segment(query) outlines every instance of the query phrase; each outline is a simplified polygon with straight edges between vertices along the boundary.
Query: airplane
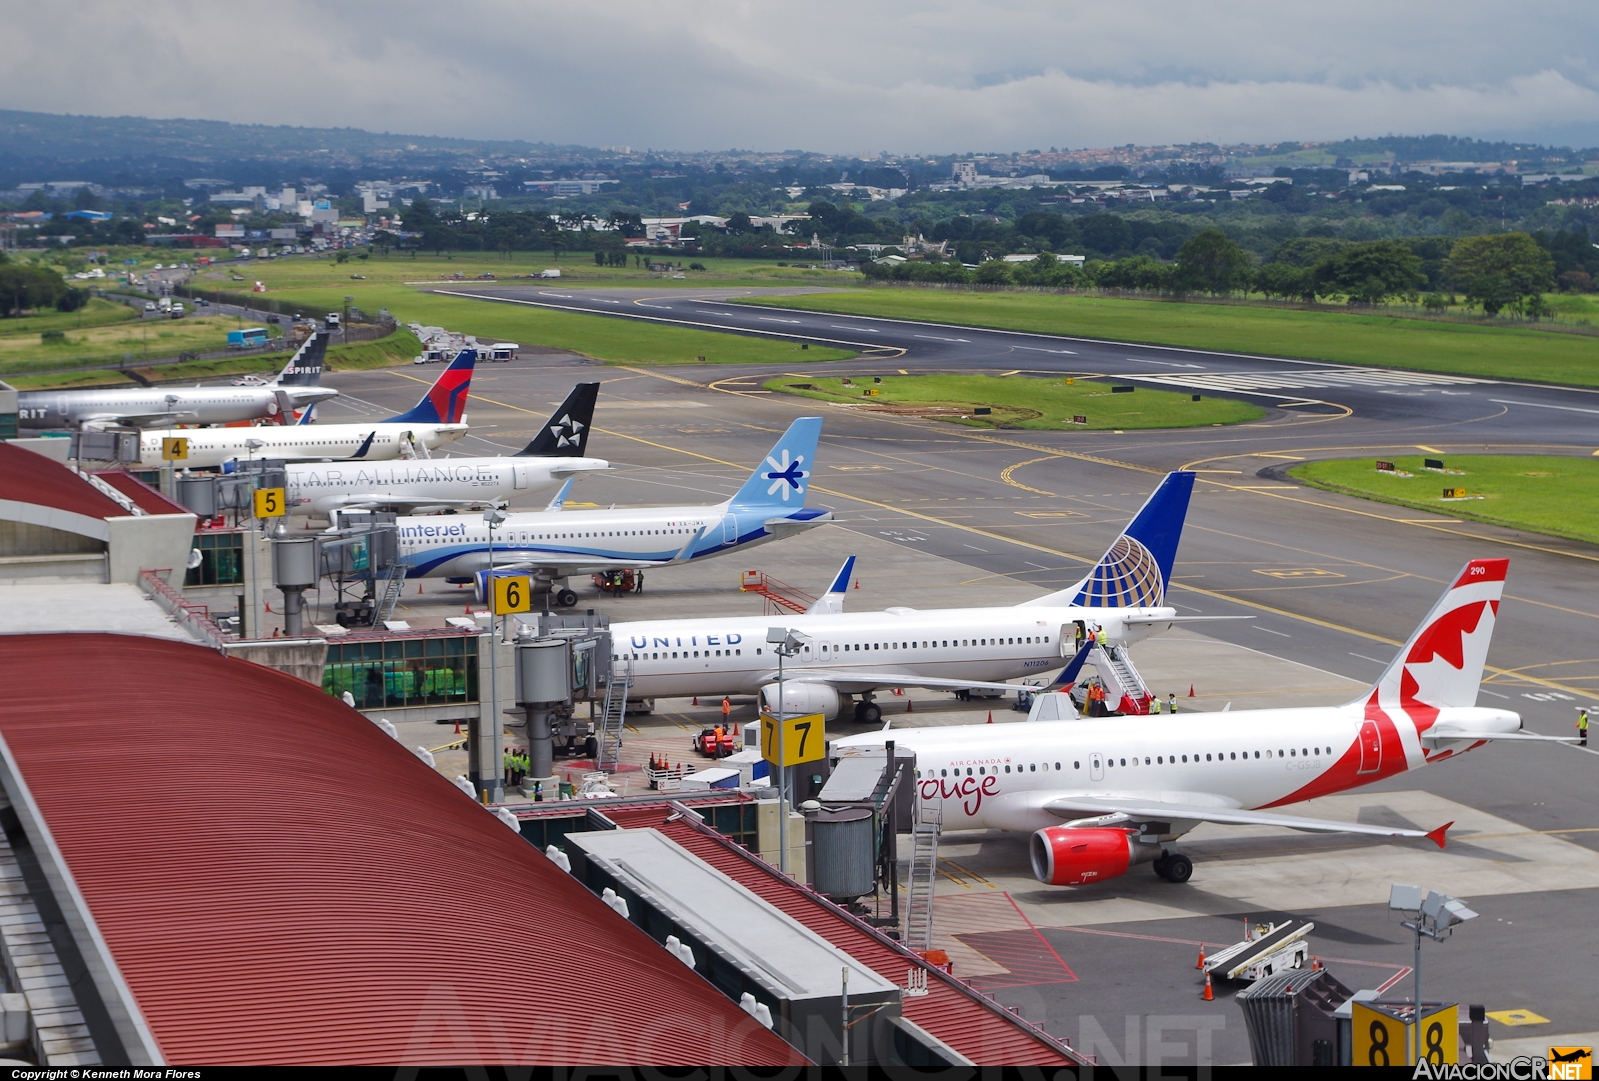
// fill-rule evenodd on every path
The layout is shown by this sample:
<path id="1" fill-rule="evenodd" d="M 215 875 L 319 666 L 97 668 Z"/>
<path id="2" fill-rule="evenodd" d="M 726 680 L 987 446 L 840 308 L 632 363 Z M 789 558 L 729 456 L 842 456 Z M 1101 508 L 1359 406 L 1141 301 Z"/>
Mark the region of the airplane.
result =
<path id="1" fill-rule="evenodd" d="M 796 419 L 733 497 L 717 505 L 594 510 L 559 509 L 506 515 L 493 532 L 493 563 L 490 567 L 490 529 L 484 520 L 475 516 L 401 517 L 398 521 L 400 555 L 410 578 L 438 577 L 468 581 L 480 571 L 520 570 L 530 572 L 537 592 L 554 591 L 559 606 L 576 604 L 577 593 L 553 583 L 574 574 L 668 566 L 723 554 L 789 535 L 831 520 L 830 510 L 804 506 L 822 421 L 818 416 Z"/>
<path id="2" fill-rule="evenodd" d="M 1066 664 L 1081 631 L 1097 623 L 1118 644 L 1133 642 L 1199 617 L 1182 617 L 1164 599 L 1195 478 L 1194 472 L 1169 473 L 1094 567 L 1075 585 L 1013 606 L 922 610 L 893 606 L 878 612 L 843 613 L 843 603 L 855 557 L 850 557 L 823 598 L 803 615 L 780 617 L 747 616 L 612 623 L 614 648 L 633 664 L 632 695 L 647 698 L 761 693 L 768 710 L 777 711 L 777 662 L 766 642 L 767 629 L 778 620 L 805 639 L 785 672 L 782 709 L 789 714 L 821 713 L 829 720 L 837 716 L 847 696 L 856 696 L 855 722 L 876 724 L 882 717 L 874 695 L 882 688 L 919 687 L 957 691 L 1018 688 L 1001 681 L 1042 674 Z"/>
<path id="3" fill-rule="evenodd" d="M 584 456 L 600 383 L 579 383 L 525 447 L 509 456 L 338 462 L 292 462 L 287 465 L 287 504 L 291 515 L 329 518 L 334 511 L 360 509 L 415 513 L 424 508 L 466 507 L 502 503 L 518 494 L 542 491 L 582 473 L 610 469 L 608 461 Z"/>
<path id="4" fill-rule="evenodd" d="M 1574 737 L 1548 737 L 1524 731 L 1515 712 L 1475 705 L 1509 560 L 1481 559 L 1468 562 L 1371 689 L 1345 705 L 1109 719 L 1033 720 L 1024 723 L 899 729 L 844 737 L 833 744 L 835 755 L 881 752 L 886 739 L 915 752 L 919 797 L 940 806 L 944 830 L 989 829 L 1030 832 L 1030 864 L 1037 879 L 1051 885 L 1085 885 L 1116 877 L 1146 861 L 1167 881 L 1185 883 L 1193 873 L 1192 859 L 1168 846 L 1202 822 L 1276 826 L 1299 830 L 1430 840 L 1443 848 L 1450 823 L 1428 830 L 1314 819 L 1270 810 L 1287 804 L 1347 791 L 1460 755 L 1493 740 L 1573 743 Z M 1038 695 L 1031 717 L 1038 717 L 1045 694 Z"/>
<path id="5" fill-rule="evenodd" d="M 22 429 L 37 430 L 127 425 L 144 428 L 182 424 L 225 424 L 267 417 L 288 418 L 301 409 L 338 395 L 337 389 L 319 387 L 328 342 L 325 335 L 317 331 L 298 349 L 275 379 L 257 386 L 164 387 L 91 390 L 24 391 L 18 394 L 18 424 Z"/>
<path id="6" fill-rule="evenodd" d="M 379 422 L 328 424 L 308 424 L 309 410 L 296 425 L 237 428 L 147 430 L 140 435 L 141 465 L 147 468 L 163 466 L 163 438 L 180 437 L 187 440 L 187 456 L 180 464 L 193 468 L 214 467 L 235 459 L 345 459 L 388 460 L 407 454 L 426 458 L 432 450 L 460 438 L 467 430 L 464 411 L 476 356 L 475 350 L 462 350 L 411 410 Z"/>

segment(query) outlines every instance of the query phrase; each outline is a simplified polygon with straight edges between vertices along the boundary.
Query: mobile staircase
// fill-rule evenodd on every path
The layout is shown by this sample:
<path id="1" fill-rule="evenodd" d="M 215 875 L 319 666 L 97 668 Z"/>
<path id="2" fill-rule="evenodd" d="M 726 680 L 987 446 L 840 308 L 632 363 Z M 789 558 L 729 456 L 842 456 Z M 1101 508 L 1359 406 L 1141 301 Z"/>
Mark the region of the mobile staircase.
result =
<path id="1" fill-rule="evenodd" d="M 905 912 L 905 925 L 902 941 L 911 951 L 924 952 L 932 948 L 932 926 L 934 887 L 937 871 L 937 848 L 942 826 L 942 808 L 940 804 L 918 800 L 912 826 L 912 853 Z"/>
<path id="2" fill-rule="evenodd" d="M 627 697 L 631 686 L 633 671 L 631 657 L 623 659 L 621 664 L 615 667 L 607 684 L 599 722 L 596 768 L 601 771 L 614 772 L 619 768 L 623 726 L 625 718 Z"/>
<path id="3" fill-rule="evenodd" d="M 816 597 L 796 587 L 780 581 L 764 572 L 756 570 L 745 570 L 741 577 L 741 591 L 759 594 L 765 599 L 764 615 L 774 615 L 789 612 L 802 615 L 817 601 Z"/>

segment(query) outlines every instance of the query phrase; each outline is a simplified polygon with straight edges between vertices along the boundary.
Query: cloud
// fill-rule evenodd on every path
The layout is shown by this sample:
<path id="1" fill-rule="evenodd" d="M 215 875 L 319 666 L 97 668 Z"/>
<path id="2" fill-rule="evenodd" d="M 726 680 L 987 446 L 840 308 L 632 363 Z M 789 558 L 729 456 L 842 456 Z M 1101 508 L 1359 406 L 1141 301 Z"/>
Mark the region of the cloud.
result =
<path id="1" fill-rule="evenodd" d="M 70 0 L 52 5 L 8 5 L 0 19 L 8 60 L 0 75 L 0 103 L 12 108 L 365 128 L 400 132 L 687 149 L 728 148 L 922 152 L 1169 142 L 1322 139 L 1400 131 L 1599 144 L 1598 8 L 1559 0 L 1509 13 L 1501 3 L 1406 4 L 1361 0 L 1312 7 L 1257 0 L 1139 7 L 1037 0 L 877 2 L 819 0 L 800 8 L 729 0 L 617 0 L 602 6 L 504 0 L 459 4 L 356 0 L 334 5 L 288 0 L 248 4 L 159 0 Z"/>

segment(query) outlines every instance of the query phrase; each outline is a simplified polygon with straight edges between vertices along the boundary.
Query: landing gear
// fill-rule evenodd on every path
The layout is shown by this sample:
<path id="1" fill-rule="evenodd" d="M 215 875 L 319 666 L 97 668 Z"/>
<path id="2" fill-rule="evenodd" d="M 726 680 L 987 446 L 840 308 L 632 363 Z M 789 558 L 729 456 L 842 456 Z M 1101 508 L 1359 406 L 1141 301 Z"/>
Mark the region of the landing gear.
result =
<path id="1" fill-rule="evenodd" d="M 1183 884 L 1191 879 L 1193 872 L 1193 864 L 1191 859 L 1182 853 L 1166 851 L 1152 863 L 1152 867 L 1156 874 L 1167 881 L 1177 884 Z"/>
<path id="2" fill-rule="evenodd" d="M 578 602 L 578 595 L 572 590 L 568 588 L 563 588 L 555 592 L 554 600 L 557 606 L 570 608 L 575 606 Z"/>
<path id="3" fill-rule="evenodd" d="M 881 709 L 875 702 L 867 700 L 856 703 L 854 711 L 854 720 L 860 724 L 881 724 L 882 714 Z"/>

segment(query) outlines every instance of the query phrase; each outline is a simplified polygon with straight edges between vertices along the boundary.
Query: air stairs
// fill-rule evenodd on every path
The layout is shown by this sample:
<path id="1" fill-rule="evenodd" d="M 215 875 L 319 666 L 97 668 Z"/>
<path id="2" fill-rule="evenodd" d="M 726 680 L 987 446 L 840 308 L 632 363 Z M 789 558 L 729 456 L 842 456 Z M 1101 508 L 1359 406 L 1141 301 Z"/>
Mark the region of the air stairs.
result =
<path id="1" fill-rule="evenodd" d="M 1126 715 L 1147 715 L 1153 697 L 1131 660 L 1128 646 L 1124 644 L 1108 644 L 1095 647 L 1088 659 L 1095 667 L 1105 685 L 1107 705 L 1114 703 L 1114 712 Z"/>
<path id="2" fill-rule="evenodd" d="M 780 581 L 764 572 L 756 570 L 745 570 L 741 576 L 741 591 L 755 593 L 765 598 L 764 615 L 775 615 L 790 612 L 803 615 L 816 601 L 816 597 L 799 588 Z"/>
<path id="3" fill-rule="evenodd" d="M 626 703 L 633 675 L 632 659 L 627 657 L 619 667 L 613 669 L 612 677 L 608 680 L 598 727 L 598 750 L 596 758 L 596 769 L 606 772 L 614 772 L 619 768 L 623 725 L 625 719 Z"/>
<path id="4" fill-rule="evenodd" d="M 402 563 L 397 562 L 390 567 L 374 614 L 374 626 L 379 626 L 392 618 L 394 610 L 403 591 L 406 578 L 406 569 Z"/>
<path id="5" fill-rule="evenodd" d="M 937 848 L 942 826 L 942 806 L 938 804 L 918 800 L 912 826 L 912 849 L 902 942 L 911 951 L 924 952 L 932 948 L 932 925 L 934 889 L 937 871 Z"/>

